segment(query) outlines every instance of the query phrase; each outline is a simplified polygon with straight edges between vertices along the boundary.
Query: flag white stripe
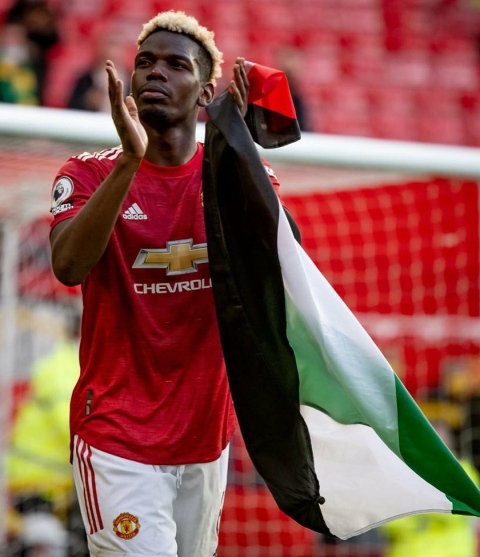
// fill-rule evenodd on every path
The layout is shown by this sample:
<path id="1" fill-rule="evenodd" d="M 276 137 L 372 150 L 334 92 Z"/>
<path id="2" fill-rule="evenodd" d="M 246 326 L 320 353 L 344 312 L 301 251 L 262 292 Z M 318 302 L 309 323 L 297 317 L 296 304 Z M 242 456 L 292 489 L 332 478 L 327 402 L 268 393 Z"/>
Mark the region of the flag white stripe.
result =
<path id="1" fill-rule="evenodd" d="M 294 238 L 284 211 L 280 210 L 278 232 L 279 257 L 287 300 L 288 325 L 294 325 L 286 332 L 300 366 L 311 373 L 300 373 L 301 378 L 317 380 L 319 368 L 327 364 L 329 373 L 324 378 L 330 382 L 330 388 L 358 394 L 354 400 L 344 402 L 338 409 L 342 410 L 348 405 L 348 421 L 376 424 L 383 432 L 382 438 L 398 454 L 399 448 L 395 382 L 393 370 L 361 325 Z M 296 335 L 295 326 L 299 319 L 307 326 L 309 337 Z M 305 394 L 311 392 L 310 385 L 300 385 Z M 303 357 L 307 345 L 309 358 Z M 347 417 L 333 416 L 343 422 Z M 377 424 L 379 415 L 382 421 Z"/>
<path id="2" fill-rule="evenodd" d="M 320 493 L 326 500 L 321 509 L 326 523 L 332 533 L 342 539 L 350 538 L 397 517 L 424 512 L 451 512 L 452 505 L 445 495 L 420 477 L 400 458 L 395 380 L 393 370 L 361 325 L 294 238 L 284 212 L 280 208 L 278 230 L 278 252 L 285 290 L 287 317 L 287 335 L 295 355 L 299 371 L 301 396 L 309 397 L 313 391 L 312 403 L 316 402 L 319 382 L 323 387 L 320 391 L 321 402 L 315 407 L 302 405 L 301 410 L 311 438 L 315 469 L 320 485 Z M 325 409 L 329 414 L 319 411 L 318 407 Z"/>
<path id="3" fill-rule="evenodd" d="M 414 472 L 385 445 L 371 427 L 359 424 L 345 425 L 340 424 L 325 414 L 313 408 L 302 406 L 301 412 L 309 431 L 313 447 L 315 469 L 320 485 L 320 493 L 326 499 L 321 508 L 326 523 L 332 533 L 343 540 L 357 535 L 392 519 L 420 512 L 451 512 L 452 504 L 443 493 L 429 484 Z"/>

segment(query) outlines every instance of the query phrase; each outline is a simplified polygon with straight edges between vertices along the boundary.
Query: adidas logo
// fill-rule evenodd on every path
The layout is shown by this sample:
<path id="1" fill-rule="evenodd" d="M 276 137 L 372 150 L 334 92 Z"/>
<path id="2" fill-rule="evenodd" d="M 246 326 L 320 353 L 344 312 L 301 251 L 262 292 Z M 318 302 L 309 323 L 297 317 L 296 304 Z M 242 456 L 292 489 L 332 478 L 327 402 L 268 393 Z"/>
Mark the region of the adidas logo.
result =
<path id="1" fill-rule="evenodd" d="M 137 203 L 133 203 L 123 214 L 123 218 L 127 220 L 145 220 L 148 218 L 146 214 L 144 214 L 142 210 L 140 208 Z"/>

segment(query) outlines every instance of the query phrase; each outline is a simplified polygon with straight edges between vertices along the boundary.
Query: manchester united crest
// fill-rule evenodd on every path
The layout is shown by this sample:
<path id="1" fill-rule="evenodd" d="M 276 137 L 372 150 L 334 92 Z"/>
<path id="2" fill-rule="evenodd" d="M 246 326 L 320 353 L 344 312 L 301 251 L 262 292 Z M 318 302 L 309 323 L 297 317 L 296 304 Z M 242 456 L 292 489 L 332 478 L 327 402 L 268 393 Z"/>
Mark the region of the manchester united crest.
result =
<path id="1" fill-rule="evenodd" d="M 118 517 L 113 520 L 113 530 L 117 537 L 121 538 L 126 540 L 131 539 L 137 535 L 141 526 L 137 517 L 129 513 L 121 513 Z"/>

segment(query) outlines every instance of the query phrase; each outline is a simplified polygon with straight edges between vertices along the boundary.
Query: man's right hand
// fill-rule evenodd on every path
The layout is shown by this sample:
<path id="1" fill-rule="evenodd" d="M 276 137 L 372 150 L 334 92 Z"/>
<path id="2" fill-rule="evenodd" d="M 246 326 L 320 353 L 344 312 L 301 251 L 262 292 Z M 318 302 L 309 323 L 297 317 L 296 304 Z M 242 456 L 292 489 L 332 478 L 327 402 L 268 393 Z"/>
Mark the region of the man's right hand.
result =
<path id="1" fill-rule="evenodd" d="M 120 138 L 125 156 L 141 160 L 145 155 L 148 143 L 148 138 L 145 130 L 139 119 L 137 107 L 132 96 L 128 96 L 124 99 L 124 87 L 113 62 L 107 59 L 106 65 L 106 69 L 108 76 L 108 88 L 112 118 Z"/>

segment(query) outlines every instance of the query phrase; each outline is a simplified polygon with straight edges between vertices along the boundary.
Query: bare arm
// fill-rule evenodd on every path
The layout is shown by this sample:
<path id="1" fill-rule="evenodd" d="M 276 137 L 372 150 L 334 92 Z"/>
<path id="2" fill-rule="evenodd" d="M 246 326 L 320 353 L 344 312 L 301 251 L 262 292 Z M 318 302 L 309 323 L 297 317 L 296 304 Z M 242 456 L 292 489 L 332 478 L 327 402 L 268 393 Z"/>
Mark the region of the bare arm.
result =
<path id="1" fill-rule="evenodd" d="M 64 284 L 72 285 L 81 283 L 104 252 L 122 205 L 145 153 L 148 142 L 146 133 L 138 118 L 138 112 L 132 97 L 123 98 L 123 85 L 112 62 L 107 61 L 106 69 L 108 76 L 110 100 L 113 120 L 122 142 L 123 153 L 112 171 L 76 216 L 55 226 L 51 233 L 52 265 L 55 276 Z"/>

